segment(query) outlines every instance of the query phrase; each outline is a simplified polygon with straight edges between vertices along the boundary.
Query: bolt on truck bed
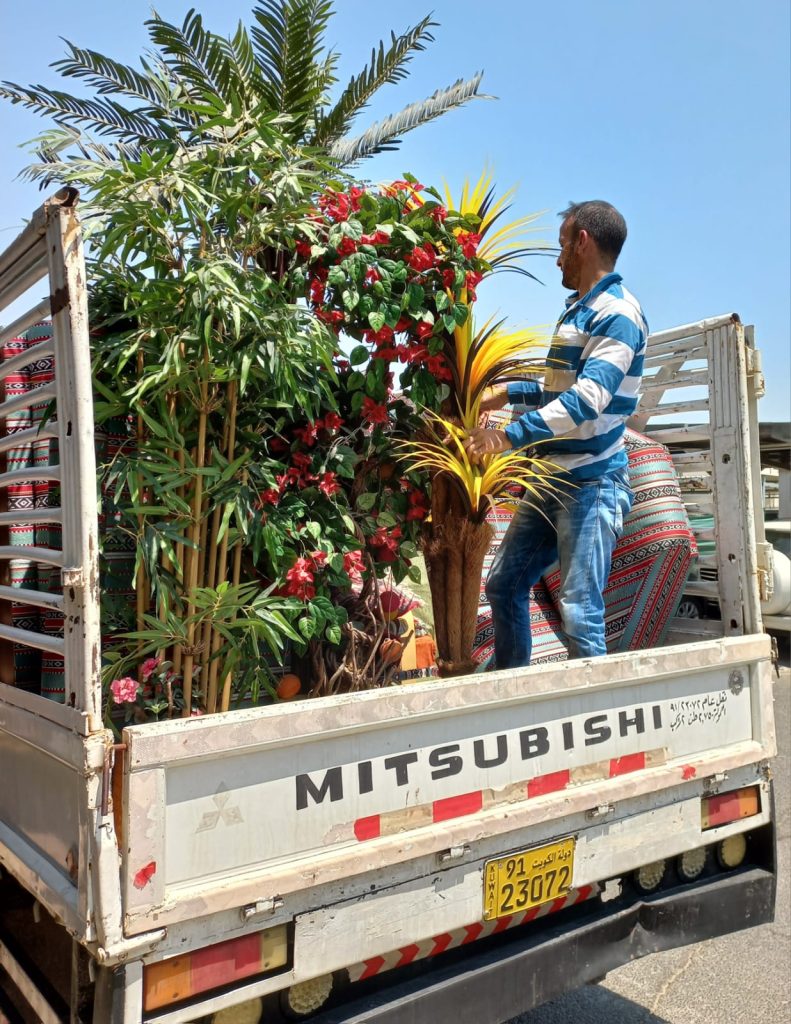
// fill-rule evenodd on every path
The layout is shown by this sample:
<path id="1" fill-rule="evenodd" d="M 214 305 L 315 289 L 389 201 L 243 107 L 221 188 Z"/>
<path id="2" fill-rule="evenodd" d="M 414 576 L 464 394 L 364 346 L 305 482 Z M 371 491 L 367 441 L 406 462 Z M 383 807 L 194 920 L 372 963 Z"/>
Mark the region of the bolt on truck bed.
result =
<path id="1" fill-rule="evenodd" d="M 5 304 L 49 274 L 58 382 L 52 390 L 55 411 L 45 428 L 60 446 L 64 550 L 28 549 L 28 557 L 61 567 L 62 595 L 0 587 L 0 597 L 64 610 L 64 639 L 0 624 L 0 638 L 64 654 L 67 702 L 63 706 L 0 681 L 0 804 L 0 965 L 41 1021 L 92 1020 L 94 1024 L 161 1024 L 202 1020 L 244 1001 L 254 1016 L 262 999 L 297 1014 L 319 1009 L 321 1021 L 498 1021 L 637 955 L 767 920 L 772 914 L 774 883 L 772 800 L 767 760 L 774 755 L 769 641 L 761 632 L 751 464 L 757 373 L 748 373 L 749 346 L 737 319 L 723 316 L 652 337 L 644 417 L 638 426 L 651 432 L 667 387 L 703 383 L 708 422 L 661 436 L 672 445 L 708 439 L 709 451 L 692 455 L 696 473 L 708 474 L 718 540 L 721 636 L 686 637 L 678 630 L 666 648 L 127 728 L 119 749 L 101 721 L 95 487 L 84 273 L 73 195 L 65 193 L 41 207 L 28 228 L 0 257 L 0 294 Z M 45 926 L 73 939 L 73 968 L 41 979 L 40 938 L 26 946 L 6 895 L 11 892 L 43 907 Z M 46 299 L 1 332 L 9 338 L 45 315 Z M 41 398 L 41 393 L 13 398 L 0 407 L 2 417 Z M 0 513 L 0 523 L 35 522 L 36 513 Z M 0 437 L 0 453 L 21 442 L 18 434 Z M 702 359 L 706 366 L 678 375 L 683 363 Z M 0 557 L 19 557 L 20 548 L 0 545 Z M 0 488 L 20 478 L 16 471 L 0 474 Z M 351 982 L 345 1007 L 331 1001 Z M 5 376 L 21 363 L 16 356 L 0 367 Z"/>

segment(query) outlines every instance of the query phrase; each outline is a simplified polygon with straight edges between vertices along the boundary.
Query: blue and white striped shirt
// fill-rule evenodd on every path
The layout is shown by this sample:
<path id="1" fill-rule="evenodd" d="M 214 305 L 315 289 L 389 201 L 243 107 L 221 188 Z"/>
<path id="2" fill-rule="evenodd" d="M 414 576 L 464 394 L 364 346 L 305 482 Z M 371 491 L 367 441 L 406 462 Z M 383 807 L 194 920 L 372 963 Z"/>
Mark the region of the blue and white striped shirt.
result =
<path id="1" fill-rule="evenodd" d="M 533 408 L 504 429 L 514 449 L 541 442 L 537 455 L 557 465 L 574 480 L 594 479 L 628 466 L 623 441 L 625 421 L 635 410 L 639 397 L 648 327 L 638 300 L 623 287 L 620 274 L 609 273 L 581 298 L 575 293 L 569 297 L 565 313 L 558 322 L 548 356 L 543 388 L 535 380 L 508 385 L 509 401 Z"/>

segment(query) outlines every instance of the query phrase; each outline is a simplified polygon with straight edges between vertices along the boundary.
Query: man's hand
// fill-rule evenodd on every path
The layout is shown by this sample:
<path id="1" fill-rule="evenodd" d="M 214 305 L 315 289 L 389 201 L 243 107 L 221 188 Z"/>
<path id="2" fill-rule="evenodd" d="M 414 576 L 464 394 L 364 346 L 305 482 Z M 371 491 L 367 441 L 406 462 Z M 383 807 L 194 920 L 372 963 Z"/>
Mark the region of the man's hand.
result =
<path id="1" fill-rule="evenodd" d="M 511 442 L 505 432 L 495 429 L 473 428 L 463 443 L 472 464 L 479 464 L 485 456 L 501 453 L 512 448 Z"/>

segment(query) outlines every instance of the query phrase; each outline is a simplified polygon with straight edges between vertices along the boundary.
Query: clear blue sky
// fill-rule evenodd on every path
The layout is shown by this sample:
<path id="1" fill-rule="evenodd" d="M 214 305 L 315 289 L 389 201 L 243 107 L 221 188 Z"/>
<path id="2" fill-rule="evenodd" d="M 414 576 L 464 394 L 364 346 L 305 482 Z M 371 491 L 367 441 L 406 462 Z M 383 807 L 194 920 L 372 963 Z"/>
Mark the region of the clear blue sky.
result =
<path id="1" fill-rule="evenodd" d="M 483 90 L 499 99 L 477 102 L 407 136 L 399 152 L 378 157 L 360 167 L 365 176 L 380 180 L 410 171 L 426 182 L 459 184 L 491 163 L 501 189 L 520 184 L 514 213 L 544 210 L 545 238 L 555 242 L 559 211 L 571 200 L 605 197 L 624 212 L 631 232 L 618 266 L 628 287 L 638 295 L 655 330 L 734 310 L 755 326 L 769 389 L 760 406 L 762 420 L 788 420 L 790 384 L 789 225 L 790 161 L 789 0 L 565 0 L 404 0 L 392 5 L 360 0 L 338 0 L 327 42 L 341 53 L 341 82 L 362 65 L 379 39 L 411 26 L 432 9 L 439 24 L 434 45 L 415 58 L 408 81 L 383 89 L 360 121 L 360 127 L 477 70 L 484 70 Z M 47 64 L 63 55 L 61 37 L 131 62 L 146 44 L 143 24 L 151 6 L 142 0 L 31 0 L 8 8 L 0 48 L 0 77 L 25 84 L 58 82 Z M 553 262 L 539 260 L 543 288 L 507 274 L 481 288 L 482 313 L 498 311 L 516 324 L 551 324 L 565 297 Z M 39 202 L 37 187 L 12 180 L 26 160 L 14 147 L 38 132 L 41 122 L 26 111 L 0 108 L 4 144 L 0 174 L 0 246 Z M 251 0 L 204 0 L 196 4 L 213 30 L 227 33 L 250 14 Z M 180 22 L 190 2 L 160 0 L 154 5 L 163 17 Z"/>

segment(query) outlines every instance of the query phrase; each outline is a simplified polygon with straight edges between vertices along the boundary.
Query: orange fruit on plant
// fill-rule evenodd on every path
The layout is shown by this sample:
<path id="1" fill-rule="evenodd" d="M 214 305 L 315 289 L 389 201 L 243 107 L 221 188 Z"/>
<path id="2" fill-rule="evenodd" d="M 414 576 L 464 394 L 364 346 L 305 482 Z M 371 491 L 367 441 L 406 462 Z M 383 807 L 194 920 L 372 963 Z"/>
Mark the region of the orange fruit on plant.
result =
<path id="1" fill-rule="evenodd" d="M 282 676 L 278 682 L 276 689 L 277 695 L 281 700 L 287 700 L 292 699 L 299 694 L 301 687 L 301 680 L 296 674 L 288 673 Z"/>
<path id="2" fill-rule="evenodd" d="M 391 637 L 384 639 L 380 645 L 379 650 L 380 657 L 385 664 L 397 664 L 401 659 L 403 652 L 403 647 L 399 640 Z"/>

